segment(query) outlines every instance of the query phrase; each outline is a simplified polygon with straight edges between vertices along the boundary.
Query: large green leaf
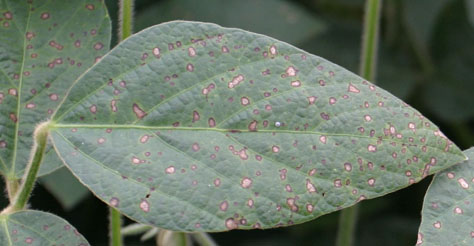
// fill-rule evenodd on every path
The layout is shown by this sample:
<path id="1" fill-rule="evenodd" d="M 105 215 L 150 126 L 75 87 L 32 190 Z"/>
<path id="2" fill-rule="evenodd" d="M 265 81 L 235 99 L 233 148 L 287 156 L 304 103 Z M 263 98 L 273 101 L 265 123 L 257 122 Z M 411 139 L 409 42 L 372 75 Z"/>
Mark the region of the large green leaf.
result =
<path id="1" fill-rule="evenodd" d="M 71 225 L 63 219 L 55 215 L 45 212 L 30 210 L 24 210 L 8 215 L 0 215 L 0 245 L 4 246 L 37 245 L 60 245 L 83 246 L 89 245 L 85 238 Z"/>
<path id="2" fill-rule="evenodd" d="M 140 12 L 136 17 L 135 25 L 137 30 L 141 30 L 152 25 L 174 20 L 185 20 L 213 22 L 224 26 L 242 28 L 242 29 L 265 34 L 290 43 L 300 43 L 308 39 L 321 33 L 326 28 L 325 23 L 305 9 L 292 2 L 283 0 L 228 0 L 224 1 L 218 0 L 164 0 L 156 3 Z"/>
<path id="3" fill-rule="evenodd" d="M 473 245 L 474 241 L 474 147 L 463 152 L 471 159 L 436 174 L 425 196 L 422 213 L 422 221 L 419 229 L 417 245 L 454 245 L 458 246 L 465 245 Z"/>
<path id="4" fill-rule="evenodd" d="M 465 159 L 461 151 L 442 134 L 437 127 L 415 110 L 390 94 L 331 62 L 269 37 L 234 29 L 228 29 L 212 24 L 192 22 L 170 22 L 144 30 L 124 41 L 77 81 L 70 90 L 66 99 L 53 117 L 50 127 L 54 146 L 73 173 L 101 199 L 135 220 L 173 230 L 198 231 L 220 231 L 232 229 L 266 228 L 300 223 L 354 204 L 364 199 L 377 197 L 407 186 L 428 175 Z"/>
<path id="5" fill-rule="evenodd" d="M 104 5 L 100 2 L 92 0 L 70 1 L 32 1 L 0 0 L 0 173 L 12 178 L 21 177 L 30 156 L 30 150 L 33 144 L 32 133 L 35 125 L 51 116 L 67 90 L 75 79 L 107 52 L 109 46 L 110 32 L 110 22 Z M 52 171 L 62 163 L 51 150 L 40 174 Z"/>

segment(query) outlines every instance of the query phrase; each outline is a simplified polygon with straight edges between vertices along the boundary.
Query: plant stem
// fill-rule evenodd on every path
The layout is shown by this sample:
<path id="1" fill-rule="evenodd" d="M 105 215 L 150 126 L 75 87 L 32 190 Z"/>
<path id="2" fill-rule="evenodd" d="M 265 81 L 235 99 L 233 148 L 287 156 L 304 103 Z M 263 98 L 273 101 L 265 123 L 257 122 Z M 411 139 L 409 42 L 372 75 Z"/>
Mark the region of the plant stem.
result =
<path id="1" fill-rule="evenodd" d="M 44 155 L 47 143 L 48 135 L 48 122 L 44 122 L 36 127 L 34 135 L 34 144 L 33 149 L 32 156 L 22 179 L 22 183 L 15 195 L 9 206 L 1 213 L 10 213 L 24 209 L 27 203 L 33 189 L 36 179 L 37 174 Z"/>
<path id="2" fill-rule="evenodd" d="M 133 34 L 133 16 L 134 0 L 119 0 L 119 38 L 118 36 L 119 41 L 125 40 L 128 37 Z"/>
<path id="3" fill-rule="evenodd" d="M 113 246 L 121 246 L 123 245 L 122 240 L 121 230 L 122 222 L 121 214 L 115 208 L 111 207 L 109 207 L 110 225 L 109 223 L 110 239 L 110 245 Z"/>
<path id="4" fill-rule="evenodd" d="M 360 64 L 360 70 L 359 74 L 363 77 L 373 82 L 375 78 L 374 76 L 376 69 L 376 65 L 377 55 L 376 57 L 378 43 L 379 23 L 382 1 L 383 0 L 366 0 L 366 7 L 364 17 L 364 25 L 362 43 L 362 50 Z"/>
<path id="5" fill-rule="evenodd" d="M 119 0 L 119 38 L 118 36 L 119 41 L 123 41 L 132 34 L 133 26 L 133 16 L 134 0 Z M 122 219 L 120 212 L 113 207 L 109 207 L 110 222 L 109 226 L 110 246 L 123 246 L 123 238 L 121 233 Z"/>
<path id="6" fill-rule="evenodd" d="M 345 209 L 341 211 L 339 219 L 338 227 L 338 231 L 336 245 L 339 246 L 349 246 L 354 244 L 354 237 L 356 226 L 358 212 L 359 208 L 359 204 L 356 204 L 351 207 Z"/>
<path id="7" fill-rule="evenodd" d="M 382 0 L 367 0 L 365 8 L 363 33 L 362 42 L 362 46 L 359 75 L 375 84 L 375 76 L 377 57 L 377 51 L 379 31 L 379 23 L 381 11 Z M 359 208 L 359 204 L 356 204 L 351 207 L 345 209 L 341 211 L 340 215 L 336 245 L 339 246 L 349 246 L 354 244 L 354 238 Z"/>
<path id="8" fill-rule="evenodd" d="M 198 244 L 198 245 L 205 246 L 218 246 L 208 233 L 202 232 L 197 232 L 199 233 L 194 233 L 190 234 Z"/>

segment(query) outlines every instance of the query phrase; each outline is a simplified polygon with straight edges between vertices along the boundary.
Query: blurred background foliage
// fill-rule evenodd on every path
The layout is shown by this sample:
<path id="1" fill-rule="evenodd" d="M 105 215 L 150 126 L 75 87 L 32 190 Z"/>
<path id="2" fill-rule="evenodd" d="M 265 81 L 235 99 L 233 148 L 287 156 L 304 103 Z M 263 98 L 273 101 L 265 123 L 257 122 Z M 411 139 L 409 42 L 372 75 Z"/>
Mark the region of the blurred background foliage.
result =
<path id="1" fill-rule="evenodd" d="M 384 0 L 383 4 L 376 83 L 413 106 L 438 125 L 444 133 L 463 149 L 474 145 L 474 0 Z M 226 27 L 235 27 L 272 36 L 336 63 L 356 73 L 358 69 L 364 0 L 155 0 L 135 0 L 135 32 L 155 24 L 177 19 L 213 22 Z M 415 245 L 423 198 L 431 177 L 408 188 L 377 199 L 362 202 L 355 245 Z M 31 206 L 37 209 L 52 212 L 67 219 L 94 245 L 107 245 L 107 208 L 76 180 L 65 167 L 41 179 L 31 200 Z M 283 245 L 334 245 L 338 216 L 336 212 L 307 223 L 290 227 L 267 230 L 237 231 L 211 234 L 220 245 Z M 112 18 L 113 27 L 116 31 L 118 6 L 116 0 L 105 0 Z M 139 236 L 126 238 L 126 245 L 154 245 L 154 240 L 140 243 Z M 6 198 L 0 198 L 1 205 L 6 206 Z M 112 41 L 113 46 L 117 44 L 116 32 Z"/>

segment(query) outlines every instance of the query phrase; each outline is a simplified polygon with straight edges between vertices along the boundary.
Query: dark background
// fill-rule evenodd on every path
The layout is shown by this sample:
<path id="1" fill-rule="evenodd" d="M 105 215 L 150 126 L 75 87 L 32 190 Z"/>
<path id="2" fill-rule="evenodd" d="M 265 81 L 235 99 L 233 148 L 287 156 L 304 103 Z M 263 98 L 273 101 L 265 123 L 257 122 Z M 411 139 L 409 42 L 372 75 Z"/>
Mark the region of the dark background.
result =
<path id="1" fill-rule="evenodd" d="M 474 56 L 474 0 L 384 0 L 383 4 L 378 55 L 376 83 L 411 105 L 437 124 L 447 136 L 463 149 L 474 145 Z M 152 25 L 171 20 L 179 19 L 212 22 L 228 27 L 235 27 L 272 36 L 336 63 L 356 73 L 358 69 L 364 4 L 364 0 L 300 0 L 294 1 L 274 0 L 136 0 L 135 32 Z M 419 183 L 397 192 L 375 199 L 362 202 L 356 237 L 356 245 L 415 245 L 423 198 L 432 177 L 429 177 Z M 84 235 L 92 245 L 107 245 L 107 207 L 76 182 L 65 169 L 51 177 L 41 178 L 41 185 L 36 186 L 30 205 L 36 209 L 54 213 L 66 219 Z M 306 223 L 290 227 L 267 230 L 237 231 L 211 234 L 220 245 L 334 245 L 339 212 L 335 212 Z M 106 0 L 114 30 L 112 45 L 116 46 L 118 9 L 117 1 Z M 138 237 L 126 238 L 126 245 L 154 245 L 153 239 L 141 244 Z M 6 207 L 7 201 L 3 197 L 0 204 Z M 126 219 L 125 224 L 132 223 Z"/>

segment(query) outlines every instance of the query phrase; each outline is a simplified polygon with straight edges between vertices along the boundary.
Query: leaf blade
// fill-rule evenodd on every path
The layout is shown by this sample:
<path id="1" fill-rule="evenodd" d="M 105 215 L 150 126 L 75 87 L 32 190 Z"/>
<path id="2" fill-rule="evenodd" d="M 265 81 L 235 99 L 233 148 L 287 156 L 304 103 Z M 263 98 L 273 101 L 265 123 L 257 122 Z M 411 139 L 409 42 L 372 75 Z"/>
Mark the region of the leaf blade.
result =
<path id="1" fill-rule="evenodd" d="M 85 246 L 89 244 L 83 236 L 77 232 L 77 230 L 66 221 L 58 216 L 44 212 L 32 210 L 24 210 L 8 215 L 4 215 L 0 216 L 0 220 L 1 224 L 0 228 L 1 234 L 5 236 L 0 238 L 0 242 L 4 245 L 59 245 L 62 243 L 69 245 L 78 245 Z"/>
<path id="2" fill-rule="evenodd" d="M 21 177 L 29 158 L 31 148 L 33 144 L 32 136 L 35 125 L 49 118 L 73 81 L 94 62 L 97 57 L 103 55 L 108 50 L 110 35 L 110 22 L 104 5 L 86 1 L 77 1 L 72 4 L 60 3 L 48 3 L 1 0 L 0 5 L 0 11 L 4 17 L 0 22 L 0 48 L 1 54 L 0 71 L 0 110 L 3 114 L 0 118 L 1 125 L 6 127 L 0 128 L 0 153 L 1 173 L 13 179 Z M 50 161 L 40 169 L 40 175 L 50 172 L 60 166 L 61 163 L 53 151 Z"/>
<path id="3" fill-rule="evenodd" d="M 472 160 L 474 157 L 474 147 L 463 152 L 471 159 L 436 174 L 426 193 L 423 205 L 422 214 L 422 219 L 418 235 L 417 245 L 442 245 L 446 244 L 459 245 L 471 245 L 474 235 L 473 229 L 474 224 L 472 204 L 474 203 L 473 192 L 474 163 Z"/>
<path id="4" fill-rule="evenodd" d="M 438 129 L 418 112 L 383 90 L 336 65 L 284 43 L 261 35 L 206 23 L 170 22 L 144 30 L 126 40 L 108 54 L 73 86 L 66 100 L 53 118 L 51 135 L 56 149 L 65 163 L 79 179 L 101 199 L 135 220 L 167 229 L 190 231 L 220 231 L 234 229 L 266 228 L 304 222 L 351 205 L 364 199 L 377 197 L 409 185 L 465 157 Z M 176 214 L 179 219 L 166 219 Z"/>

